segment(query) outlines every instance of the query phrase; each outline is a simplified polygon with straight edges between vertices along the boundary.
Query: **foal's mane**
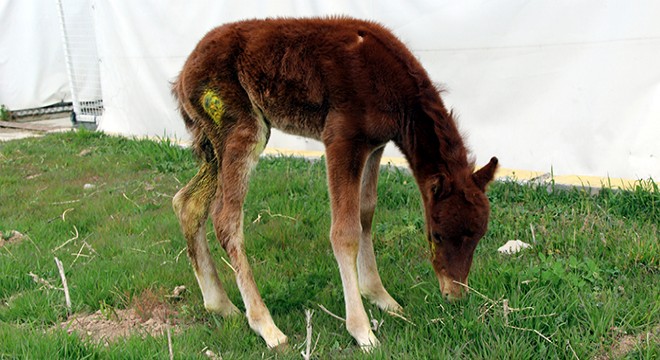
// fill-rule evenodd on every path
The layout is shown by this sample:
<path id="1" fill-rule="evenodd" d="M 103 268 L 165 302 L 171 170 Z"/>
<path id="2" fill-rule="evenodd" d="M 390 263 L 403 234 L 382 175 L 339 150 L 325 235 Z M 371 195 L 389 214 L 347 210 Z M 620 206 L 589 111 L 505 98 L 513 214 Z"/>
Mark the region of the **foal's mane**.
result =
<path id="1" fill-rule="evenodd" d="M 467 169 L 471 172 L 474 170 L 474 161 L 471 157 L 467 148 L 464 144 L 461 134 L 458 129 L 455 119 L 456 116 L 453 110 L 447 111 L 439 95 L 440 90 L 438 90 L 432 85 L 420 94 L 420 102 L 424 113 L 434 122 L 434 129 L 440 145 L 440 150 L 441 159 L 446 165 L 449 172 Z"/>
<path id="2" fill-rule="evenodd" d="M 435 86 L 430 79 L 428 74 L 415 57 L 399 39 L 395 37 L 383 26 L 372 21 L 368 24 L 380 30 L 377 35 L 372 33 L 373 39 L 386 48 L 401 63 L 413 80 L 418 92 L 414 96 L 414 102 L 419 106 L 421 111 L 415 111 L 407 116 L 405 127 L 415 126 L 410 121 L 424 121 L 424 115 L 433 122 L 436 136 L 440 145 L 439 151 L 441 156 L 438 160 L 446 166 L 448 172 L 459 171 L 468 169 L 471 173 L 474 169 L 474 161 L 464 143 L 456 124 L 453 110 L 447 111 L 440 96 L 443 89 Z M 415 132 L 408 131 L 407 133 L 414 136 Z M 411 139 L 414 143 L 418 139 Z"/>

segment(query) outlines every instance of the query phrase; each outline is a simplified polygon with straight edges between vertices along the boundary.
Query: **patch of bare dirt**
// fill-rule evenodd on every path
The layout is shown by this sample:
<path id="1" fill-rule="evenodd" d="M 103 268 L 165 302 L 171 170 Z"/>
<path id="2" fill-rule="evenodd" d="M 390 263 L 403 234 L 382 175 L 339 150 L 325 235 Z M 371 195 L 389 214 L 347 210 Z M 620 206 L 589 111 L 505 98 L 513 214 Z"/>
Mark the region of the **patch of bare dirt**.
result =
<path id="1" fill-rule="evenodd" d="M 6 232 L 4 232 L 0 231 L 0 247 L 2 247 L 8 244 L 13 243 L 17 243 L 21 241 L 25 238 L 25 235 L 17 231 L 13 230 L 10 231 Z"/>
<path id="2" fill-rule="evenodd" d="M 594 360 L 603 360 L 618 359 L 623 357 L 632 351 L 638 346 L 648 342 L 660 343 L 660 325 L 658 325 L 649 331 L 638 334 L 621 334 L 611 346 L 611 347 L 595 357 Z"/>
<path id="3" fill-rule="evenodd" d="M 149 336 L 166 336 L 168 328 L 172 334 L 178 333 L 182 326 L 177 319 L 177 314 L 164 299 L 176 300 L 180 299 L 186 288 L 181 286 L 174 289 L 173 295 L 164 296 L 162 291 L 153 292 L 152 290 L 147 290 L 130 301 L 131 306 L 127 309 L 117 309 L 106 305 L 93 314 L 83 315 L 79 314 L 70 316 L 68 320 L 58 325 L 69 333 L 77 332 L 81 337 L 106 344 L 132 335 Z"/>
<path id="4" fill-rule="evenodd" d="M 82 338 L 88 338 L 96 342 L 101 342 L 107 344 L 120 338 L 124 338 L 132 335 L 151 336 L 162 336 L 167 334 L 167 328 L 169 325 L 171 333 L 177 333 L 180 328 L 173 319 L 172 312 L 164 306 L 159 306 L 154 308 L 149 317 L 145 320 L 134 308 L 126 309 L 115 309 L 102 311 L 100 310 L 92 314 L 86 315 L 73 315 L 66 321 L 58 325 L 69 333 L 77 332 Z"/>

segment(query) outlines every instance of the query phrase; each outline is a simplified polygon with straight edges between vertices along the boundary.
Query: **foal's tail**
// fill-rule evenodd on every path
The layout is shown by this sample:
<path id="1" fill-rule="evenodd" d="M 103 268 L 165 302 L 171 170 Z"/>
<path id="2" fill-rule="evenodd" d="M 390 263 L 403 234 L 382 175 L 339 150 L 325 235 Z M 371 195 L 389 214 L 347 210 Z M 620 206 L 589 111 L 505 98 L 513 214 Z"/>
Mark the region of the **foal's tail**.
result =
<path id="1" fill-rule="evenodd" d="M 172 84 L 172 93 L 177 102 L 178 108 L 183 119 L 187 130 L 192 134 L 192 148 L 195 155 L 199 158 L 209 163 L 216 162 L 216 155 L 212 144 L 207 135 L 204 131 L 198 117 L 199 116 L 193 105 L 185 94 L 182 86 L 181 75 Z"/>

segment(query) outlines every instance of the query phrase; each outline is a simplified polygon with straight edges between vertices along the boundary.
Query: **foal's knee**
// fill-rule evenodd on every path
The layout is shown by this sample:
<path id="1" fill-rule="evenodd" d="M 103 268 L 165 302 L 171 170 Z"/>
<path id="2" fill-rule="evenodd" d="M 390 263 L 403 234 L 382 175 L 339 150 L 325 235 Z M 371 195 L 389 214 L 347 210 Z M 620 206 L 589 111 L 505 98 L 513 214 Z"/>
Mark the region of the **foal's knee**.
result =
<path id="1" fill-rule="evenodd" d="M 202 225 L 204 219 L 206 218 L 208 211 L 203 199 L 197 199 L 189 196 L 189 195 L 184 188 L 175 195 L 172 201 L 172 205 L 179 222 L 184 235 L 188 241 L 192 241 Z"/>
<path id="2" fill-rule="evenodd" d="M 183 189 L 180 189 L 175 195 L 172 200 L 172 206 L 174 211 L 176 215 L 180 218 L 182 209 L 183 209 L 183 201 L 182 197 Z"/>
<path id="3" fill-rule="evenodd" d="M 359 245 L 359 241 L 362 230 L 362 225 L 358 223 L 350 226 L 341 226 L 333 225 L 331 231 L 331 241 L 333 250 L 336 256 L 339 255 L 346 255 L 357 256 Z"/>
<path id="4" fill-rule="evenodd" d="M 180 223 L 184 229 L 189 225 L 191 218 L 195 218 L 194 213 L 193 206 L 191 206 L 191 200 L 186 193 L 186 188 L 182 189 L 173 197 L 172 204 L 174 211 Z"/>

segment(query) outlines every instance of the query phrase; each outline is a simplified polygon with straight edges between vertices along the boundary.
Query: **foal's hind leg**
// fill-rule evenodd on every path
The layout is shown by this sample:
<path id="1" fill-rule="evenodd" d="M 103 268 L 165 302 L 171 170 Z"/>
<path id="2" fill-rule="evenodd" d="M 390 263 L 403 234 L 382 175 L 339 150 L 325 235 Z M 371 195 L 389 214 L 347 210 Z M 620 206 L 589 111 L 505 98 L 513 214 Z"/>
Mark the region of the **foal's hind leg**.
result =
<path id="1" fill-rule="evenodd" d="M 218 277 L 215 265 L 211 256 L 206 238 L 205 225 L 208 215 L 210 202 L 216 196 L 217 180 L 217 165 L 213 163 L 204 163 L 198 172 L 189 183 L 176 194 L 173 200 L 173 207 L 178 218 L 187 242 L 188 254 L 204 299 L 204 305 L 207 310 L 218 313 L 224 316 L 240 313 L 239 311 L 229 299 Z"/>
<path id="2" fill-rule="evenodd" d="M 246 310 L 246 314 L 250 327 L 262 337 L 270 348 L 286 343 L 287 338 L 274 323 L 271 316 L 262 299 L 256 285 L 244 248 L 243 219 L 243 207 L 248 185 L 249 174 L 255 165 L 266 141 L 268 128 L 262 119 L 255 119 L 251 117 L 245 117 L 235 124 L 226 134 L 224 141 L 221 172 L 223 187 L 222 202 L 213 208 L 212 218 L 217 237 L 229 256 L 234 269 L 237 282 Z"/>
<path id="3" fill-rule="evenodd" d="M 384 288 L 378 272 L 374 251 L 371 233 L 372 222 L 377 200 L 377 183 L 380 167 L 380 161 L 384 148 L 380 148 L 375 151 L 369 156 L 362 175 L 362 180 L 360 202 L 360 218 L 362 229 L 357 260 L 358 264 L 358 272 L 360 292 L 363 296 L 383 310 L 396 311 L 402 311 L 401 307 L 390 295 Z"/>

